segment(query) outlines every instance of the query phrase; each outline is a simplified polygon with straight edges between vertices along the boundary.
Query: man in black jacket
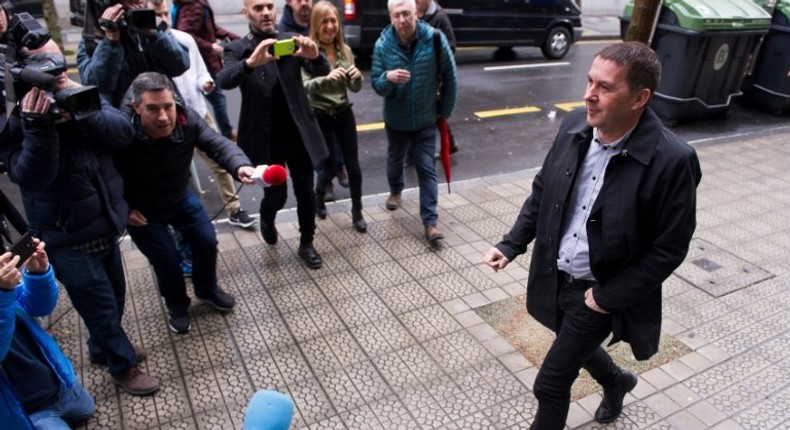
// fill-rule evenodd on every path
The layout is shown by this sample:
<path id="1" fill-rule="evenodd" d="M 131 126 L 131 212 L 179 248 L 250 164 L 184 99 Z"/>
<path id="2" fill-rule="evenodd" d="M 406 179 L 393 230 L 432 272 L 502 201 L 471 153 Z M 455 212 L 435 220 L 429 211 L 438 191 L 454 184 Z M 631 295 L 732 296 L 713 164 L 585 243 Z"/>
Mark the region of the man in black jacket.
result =
<path id="1" fill-rule="evenodd" d="M 287 164 L 297 200 L 297 213 L 301 236 L 298 254 L 309 268 L 319 269 L 323 261 L 313 245 L 315 226 L 315 209 L 313 168 L 321 163 L 329 154 L 302 82 L 301 71 L 302 66 L 314 77 L 329 74 L 330 65 L 320 53 L 315 43 L 305 36 L 293 36 L 297 49 L 293 55 L 275 57 L 268 51 L 279 38 L 275 29 L 276 10 L 273 0 L 245 0 L 242 12 L 250 22 L 250 33 L 226 47 L 224 66 L 217 79 L 219 86 L 225 89 L 239 87 L 242 98 L 238 138 L 238 144 L 255 164 Z M 263 238 L 270 245 L 276 244 L 278 238 L 274 223 L 276 214 L 284 205 L 287 198 L 287 187 L 283 185 L 265 188 L 260 208 L 260 225 Z"/>
<path id="2" fill-rule="evenodd" d="M 192 278 L 196 298 L 223 312 L 231 311 L 235 304 L 235 298 L 218 287 L 216 269 L 218 244 L 214 228 L 198 198 L 189 187 L 190 163 L 196 146 L 243 183 L 251 185 L 253 169 L 249 160 L 233 142 L 213 131 L 195 111 L 178 106 L 175 101 L 173 84 L 166 76 L 155 72 L 146 72 L 136 77 L 130 88 L 133 109 L 132 122 L 137 132 L 132 145 L 118 152 L 116 162 L 125 180 L 125 196 L 130 206 L 128 231 L 134 242 L 153 266 L 160 292 L 164 298 L 169 314 L 169 328 L 176 333 L 187 333 L 191 328 L 188 312 L 190 302 L 180 266 L 180 256 L 167 228 L 171 227 L 179 232 L 192 251 L 193 267 Z"/>
<path id="3" fill-rule="evenodd" d="M 137 395 L 150 394 L 158 389 L 160 381 L 143 373 L 137 362 L 147 355 L 142 348 L 132 344 L 121 325 L 125 302 L 126 283 L 118 241 L 126 226 L 129 207 L 123 197 L 123 181 L 113 162 L 112 151 L 132 144 L 133 129 L 127 117 L 102 99 L 101 109 L 80 120 L 71 120 L 69 113 L 60 118 L 50 115 L 50 99 L 43 91 L 33 87 L 22 99 L 19 108 L 21 115 L 10 118 L 8 134 L 0 140 L 0 154 L 8 167 L 10 179 L 19 185 L 30 231 L 47 244 L 49 257 L 58 278 L 65 287 L 75 308 L 84 321 L 89 333 L 88 350 L 91 363 L 106 364 L 114 382 L 130 393 Z M 62 55 L 36 54 L 38 63 L 52 62 L 57 75 L 56 87 L 61 90 L 71 85 L 66 74 L 66 63 Z"/>
<path id="4" fill-rule="evenodd" d="M 313 3 L 312 0 L 285 0 L 286 4 L 284 8 L 283 14 L 277 26 L 277 30 L 282 33 L 293 33 L 308 36 L 311 11 Z"/>
<path id="5" fill-rule="evenodd" d="M 597 54 L 590 69 L 585 97 L 587 109 L 571 112 L 565 119 L 512 229 L 485 257 L 485 262 L 495 270 L 503 269 L 535 240 L 528 281 L 528 313 L 557 334 L 536 378 L 533 389 L 539 404 L 531 430 L 563 429 L 568 414 L 571 385 L 583 367 L 604 387 L 604 397 L 594 416 L 599 423 L 613 422 L 621 413 L 625 394 L 634 388 L 638 377 L 616 366 L 600 344 L 613 332 L 613 341 L 627 341 L 637 359 L 645 360 L 657 352 L 661 325 L 661 284 L 684 260 L 696 225 L 696 188 L 702 176 L 695 150 L 663 127 L 659 119 L 647 106 L 661 78 L 661 61 L 645 44 L 630 42 L 608 46 Z"/>

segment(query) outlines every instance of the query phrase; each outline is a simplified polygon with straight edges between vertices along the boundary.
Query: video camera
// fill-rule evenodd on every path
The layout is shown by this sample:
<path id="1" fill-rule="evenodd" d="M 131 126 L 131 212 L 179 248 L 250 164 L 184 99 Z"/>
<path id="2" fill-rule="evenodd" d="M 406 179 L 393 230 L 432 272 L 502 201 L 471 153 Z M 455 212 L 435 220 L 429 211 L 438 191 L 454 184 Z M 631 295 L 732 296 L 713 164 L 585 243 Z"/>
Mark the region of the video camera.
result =
<path id="1" fill-rule="evenodd" d="M 53 101 L 49 112 L 40 119 L 56 119 L 62 117 L 64 110 L 78 120 L 100 109 L 100 98 L 98 90 L 95 86 L 87 86 L 76 88 L 58 89 L 56 85 L 58 76 L 67 70 L 64 57 L 59 54 L 45 53 L 29 54 L 29 51 L 40 48 L 50 40 L 49 32 L 39 24 L 37 20 L 27 13 L 14 14 L 9 23 L 8 42 L 6 48 L 6 60 L 4 77 L 6 94 L 6 112 L 12 112 L 18 100 L 34 86 L 43 89 Z"/>
<path id="2" fill-rule="evenodd" d="M 117 31 L 122 28 L 126 28 L 133 31 L 156 30 L 156 12 L 152 9 L 128 9 L 118 22 L 99 18 L 99 26 L 105 31 Z M 122 0 L 95 0 L 92 2 L 88 0 L 88 7 L 94 7 L 94 12 L 96 17 L 101 17 L 101 14 L 109 7 L 122 2 Z"/>

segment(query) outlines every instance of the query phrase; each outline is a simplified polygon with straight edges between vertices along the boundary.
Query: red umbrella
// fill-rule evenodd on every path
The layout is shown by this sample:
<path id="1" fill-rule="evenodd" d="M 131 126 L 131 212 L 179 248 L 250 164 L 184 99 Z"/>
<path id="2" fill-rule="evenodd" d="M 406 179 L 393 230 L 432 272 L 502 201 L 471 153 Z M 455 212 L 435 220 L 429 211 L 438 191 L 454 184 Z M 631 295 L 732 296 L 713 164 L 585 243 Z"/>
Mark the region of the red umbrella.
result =
<path id="1" fill-rule="evenodd" d="M 450 149 L 450 131 L 445 117 L 439 117 L 437 124 L 440 134 L 440 158 L 445 174 L 446 182 L 447 180 L 448 193 L 450 193 L 451 170 Z"/>

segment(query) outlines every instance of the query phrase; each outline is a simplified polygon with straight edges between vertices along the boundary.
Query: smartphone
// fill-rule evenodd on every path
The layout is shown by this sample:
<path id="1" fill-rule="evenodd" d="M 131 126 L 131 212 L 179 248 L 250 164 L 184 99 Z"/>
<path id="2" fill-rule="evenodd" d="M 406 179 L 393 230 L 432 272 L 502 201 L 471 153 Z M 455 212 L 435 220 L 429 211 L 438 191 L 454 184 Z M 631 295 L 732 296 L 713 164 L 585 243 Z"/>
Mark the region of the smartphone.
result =
<path id="1" fill-rule="evenodd" d="M 270 46 L 269 51 L 270 54 L 276 57 L 279 57 L 291 55 L 296 51 L 296 44 L 294 39 L 286 39 L 282 40 L 277 40 L 274 44 Z"/>
<path id="2" fill-rule="evenodd" d="M 33 236 L 29 232 L 24 235 L 15 243 L 12 246 L 9 250 L 13 255 L 18 255 L 20 258 L 16 265 L 17 268 L 21 267 L 30 257 L 36 250 L 36 247 L 33 241 Z"/>

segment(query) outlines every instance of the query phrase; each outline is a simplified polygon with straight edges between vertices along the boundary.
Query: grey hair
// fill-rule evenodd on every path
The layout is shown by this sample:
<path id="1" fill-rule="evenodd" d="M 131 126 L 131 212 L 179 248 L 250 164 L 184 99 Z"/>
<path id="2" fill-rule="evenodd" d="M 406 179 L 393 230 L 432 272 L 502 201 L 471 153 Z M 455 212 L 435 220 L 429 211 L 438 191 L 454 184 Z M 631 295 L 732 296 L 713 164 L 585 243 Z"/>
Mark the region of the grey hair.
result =
<path id="1" fill-rule="evenodd" d="M 165 3 L 166 0 L 148 0 L 146 1 L 152 4 L 157 7 Z"/>
<path id="2" fill-rule="evenodd" d="M 142 101 L 142 94 L 149 91 L 157 92 L 158 91 L 168 90 L 175 96 L 176 93 L 172 82 L 166 75 L 156 72 L 145 72 L 138 75 L 131 84 L 131 89 L 134 102 L 139 105 Z"/>
<path id="3" fill-rule="evenodd" d="M 401 5 L 404 4 L 411 7 L 412 10 L 416 10 L 416 5 L 415 0 L 388 0 L 387 5 L 389 13 L 390 12 L 391 12 L 393 8 Z"/>

